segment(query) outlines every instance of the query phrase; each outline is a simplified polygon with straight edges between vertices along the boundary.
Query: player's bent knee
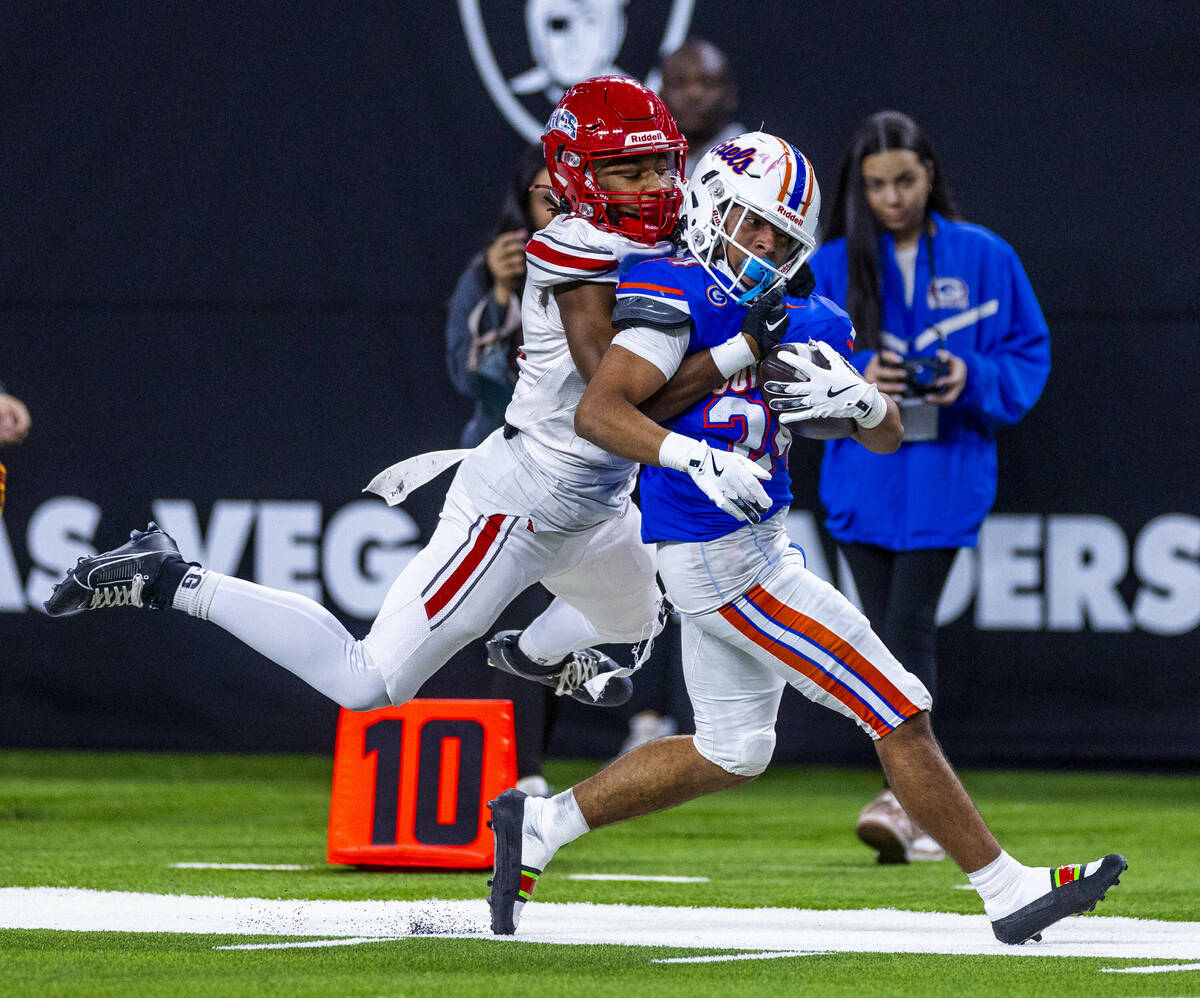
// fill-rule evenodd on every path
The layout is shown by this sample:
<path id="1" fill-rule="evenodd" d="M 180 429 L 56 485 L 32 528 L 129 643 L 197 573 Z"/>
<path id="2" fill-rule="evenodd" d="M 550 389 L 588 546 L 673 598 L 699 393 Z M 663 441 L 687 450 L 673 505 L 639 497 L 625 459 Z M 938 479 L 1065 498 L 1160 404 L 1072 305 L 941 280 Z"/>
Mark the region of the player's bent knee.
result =
<path id="1" fill-rule="evenodd" d="M 772 730 L 768 733 L 757 733 L 743 737 L 735 743 L 726 743 L 715 745 L 697 735 L 694 740 L 697 751 L 708 760 L 732 775 L 748 778 L 756 777 L 766 770 L 773 755 L 775 744 L 775 736 Z"/>
<path id="2" fill-rule="evenodd" d="M 372 691 L 356 691 L 352 694 L 340 697 L 338 701 L 340 706 L 349 711 L 362 712 L 384 708 L 392 705 L 392 701 L 385 690 L 376 692 Z"/>

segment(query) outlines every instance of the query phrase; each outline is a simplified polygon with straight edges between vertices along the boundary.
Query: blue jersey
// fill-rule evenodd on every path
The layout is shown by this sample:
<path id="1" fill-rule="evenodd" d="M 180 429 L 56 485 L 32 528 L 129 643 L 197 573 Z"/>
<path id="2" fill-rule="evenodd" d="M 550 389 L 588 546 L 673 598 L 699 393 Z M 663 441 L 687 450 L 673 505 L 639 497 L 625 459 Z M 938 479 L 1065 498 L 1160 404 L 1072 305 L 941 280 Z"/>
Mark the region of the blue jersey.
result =
<path id="1" fill-rule="evenodd" d="M 1013 249 L 986 228 L 934 215 L 933 262 L 929 261 L 927 241 L 919 241 L 915 266 L 915 293 L 909 306 L 889 233 L 879 236 L 883 345 L 904 355 L 932 355 L 942 345 L 934 325 L 947 326 L 946 349 L 964 360 L 969 374 L 961 398 L 940 411 L 937 440 L 904 443 L 896 454 L 876 455 L 847 439 L 827 442 L 821 480 L 821 497 L 828 513 L 827 526 L 837 541 L 865 543 L 893 550 L 974 546 L 981 526 L 995 499 L 997 479 L 996 428 L 1017 422 L 1039 397 L 1050 370 L 1049 330 L 1027 277 Z M 810 260 L 819 293 L 844 303 L 848 269 L 845 239 L 839 239 L 822 246 Z M 860 350 L 851 360 L 861 372 L 874 354 Z"/>
<path id="2" fill-rule="evenodd" d="M 736 451 L 771 471 L 771 478 L 762 484 L 772 503 L 768 516 L 791 504 L 791 492 L 787 458 L 791 435 L 770 412 L 758 388 L 755 368 L 749 367 L 663 425 L 674 432 L 707 442 L 714 450 Z M 634 306 L 639 316 L 653 315 L 652 324 L 667 327 L 691 324 L 687 354 L 709 349 L 737 334 L 748 310 L 719 289 L 699 263 L 688 257 L 641 262 L 629 270 L 617 288 L 617 312 Z M 648 465 L 642 472 L 640 483 L 643 539 L 648 542 L 709 540 L 733 532 L 744 524 L 718 508 L 683 472 Z M 848 357 L 853 347 L 853 326 L 843 309 L 816 294 L 805 299 L 785 298 L 789 321 L 784 341 L 824 340 Z"/>

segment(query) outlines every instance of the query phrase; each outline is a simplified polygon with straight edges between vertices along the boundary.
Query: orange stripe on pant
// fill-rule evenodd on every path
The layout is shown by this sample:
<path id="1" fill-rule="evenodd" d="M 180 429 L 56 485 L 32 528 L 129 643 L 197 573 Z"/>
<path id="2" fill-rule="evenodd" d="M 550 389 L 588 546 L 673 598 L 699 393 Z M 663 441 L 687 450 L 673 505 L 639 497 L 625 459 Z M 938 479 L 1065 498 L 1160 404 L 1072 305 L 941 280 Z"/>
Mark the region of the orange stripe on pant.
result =
<path id="1" fill-rule="evenodd" d="M 760 586 L 754 586 L 745 596 L 768 615 L 789 629 L 801 632 L 815 641 L 825 650 L 843 661 L 875 689 L 896 713 L 908 719 L 920 711 L 884 674 L 842 637 L 815 620 L 785 605 Z"/>
<path id="2" fill-rule="evenodd" d="M 729 604 L 719 609 L 721 616 L 744 636 L 792 669 L 800 673 L 840 702 L 856 716 L 866 723 L 881 737 L 892 730 L 875 712 L 854 693 L 827 673 L 782 644 L 757 630 Z"/>

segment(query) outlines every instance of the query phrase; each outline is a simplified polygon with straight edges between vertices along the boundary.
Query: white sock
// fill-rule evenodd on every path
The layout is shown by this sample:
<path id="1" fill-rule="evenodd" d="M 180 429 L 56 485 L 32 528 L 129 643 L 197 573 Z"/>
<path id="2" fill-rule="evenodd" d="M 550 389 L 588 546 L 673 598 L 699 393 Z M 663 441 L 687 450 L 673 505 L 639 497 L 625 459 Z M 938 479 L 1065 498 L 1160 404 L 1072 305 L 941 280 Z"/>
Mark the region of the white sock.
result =
<path id="1" fill-rule="evenodd" d="M 574 798 L 573 790 L 569 789 L 550 798 L 526 798 L 525 805 L 522 838 L 522 854 L 521 861 L 523 866 L 543 870 L 559 847 L 585 834 L 590 830 Z"/>
<path id="2" fill-rule="evenodd" d="M 573 651 L 598 643 L 599 634 L 583 614 L 560 598 L 556 598 L 546 610 L 536 618 L 519 636 L 517 644 L 522 653 L 541 665 L 560 662 Z"/>
<path id="3" fill-rule="evenodd" d="M 200 619 L 207 620 L 216 588 L 225 575 L 193 566 L 189 568 L 173 597 L 172 608 L 183 611 Z"/>
<path id="4" fill-rule="evenodd" d="M 311 599 L 211 571 L 191 567 L 174 595 L 172 606 L 214 623 L 348 710 L 367 710 L 387 706 L 391 703 L 381 672 L 368 657 L 361 642 L 355 640 L 334 615 Z"/>
<path id="5" fill-rule="evenodd" d="M 997 858 L 981 869 L 967 875 L 970 882 L 984 902 L 985 912 L 992 921 L 1011 914 L 1051 890 L 1050 872 L 1048 868 L 1033 868 L 1022 865 L 1002 850 Z"/>

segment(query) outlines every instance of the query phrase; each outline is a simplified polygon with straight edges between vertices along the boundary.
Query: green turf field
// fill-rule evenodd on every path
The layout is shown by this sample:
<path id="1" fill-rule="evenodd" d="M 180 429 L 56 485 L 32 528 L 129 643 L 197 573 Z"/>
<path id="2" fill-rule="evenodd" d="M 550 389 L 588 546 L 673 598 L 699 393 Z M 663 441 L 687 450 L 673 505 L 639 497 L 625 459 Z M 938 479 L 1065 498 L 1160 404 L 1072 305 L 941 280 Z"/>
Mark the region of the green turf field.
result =
<path id="1" fill-rule="evenodd" d="M 328 946 L 337 933 L 288 935 L 276 926 L 265 932 L 70 931 L 0 928 L 0 995 L 191 995 L 504 996 L 717 994 L 737 987 L 747 994 L 877 995 L 1200 995 L 1200 969 L 1116 975 L 1114 967 L 1186 965 L 1187 960 L 860 952 L 834 952 L 733 960 L 718 938 L 701 946 L 561 945 L 421 936 Z M 0 753 L 0 916 L 11 926 L 17 888 L 77 888 L 193 898 L 382 901 L 478 899 L 486 895 L 486 872 L 404 874 L 356 871 L 323 863 L 331 761 L 318 757 L 6 752 Z M 748 786 L 592 835 L 563 849 L 541 879 L 523 928 L 538 903 L 730 908 L 865 909 L 979 913 L 979 901 L 950 862 L 879 868 L 851 833 L 857 810 L 876 788 L 877 774 L 864 770 L 779 767 Z M 1092 859 L 1112 850 L 1126 853 L 1131 867 L 1097 914 L 1179 922 L 1200 920 L 1200 777 L 1066 773 L 968 772 L 965 781 L 1005 847 L 1024 862 L 1050 865 Z M 579 881 L 572 874 L 707 876 L 705 883 Z M 593 771 L 595 763 L 557 763 L 547 772 L 552 783 L 563 787 Z M 177 868 L 178 863 L 252 863 L 303 869 L 249 870 Z M 223 949 L 219 947 L 300 942 L 310 945 L 279 949 Z M 714 963 L 661 963 L 706 955 L 723 957 Z M 581 931 L 587 929 L 588 911 L 570 910 Z M 117 914 L 127 899 L 105 899 Z M 974 926 L 963 935 L 990 938 Z"/>

